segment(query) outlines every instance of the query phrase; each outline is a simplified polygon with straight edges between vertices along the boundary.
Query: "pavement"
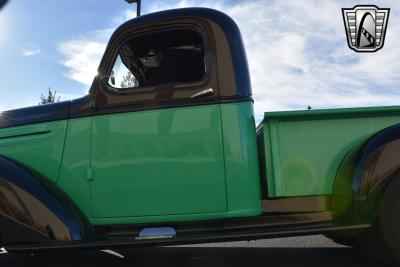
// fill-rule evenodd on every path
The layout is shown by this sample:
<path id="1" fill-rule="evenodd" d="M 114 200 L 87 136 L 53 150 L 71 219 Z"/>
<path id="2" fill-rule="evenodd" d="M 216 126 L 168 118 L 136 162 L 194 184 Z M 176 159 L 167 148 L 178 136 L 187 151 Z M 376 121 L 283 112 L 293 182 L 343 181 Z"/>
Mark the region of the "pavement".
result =
<path id="1" fill-rule="evenodd" d="M 240 266 L 251 267 L 255 266 L 272 267 L 294 266 L 299 267 L 330 266 L 342 267 L 359 266 L 367 267 L 372 266 L 384 267 L 383 263 L 369 259 L 355 249 L 339 245 L 320 235 L 284 238 L 253 241 L 195 245 L 187 246 L 129 249 L 104 252 L 99 251 L 93 252 L 85 252 L 63 253 L 43 255 L 16 255 L 0 252 L 0 266 L 5 267 L 38 266 L 38 267 L 57 266 L 88 267 L 93 266 L 100 267 L 104 266 L 117 267 L 123 266 L 148 267 L 157 267 L 170 266 L 176 267 L 207 266 L 229 267 Z"/>

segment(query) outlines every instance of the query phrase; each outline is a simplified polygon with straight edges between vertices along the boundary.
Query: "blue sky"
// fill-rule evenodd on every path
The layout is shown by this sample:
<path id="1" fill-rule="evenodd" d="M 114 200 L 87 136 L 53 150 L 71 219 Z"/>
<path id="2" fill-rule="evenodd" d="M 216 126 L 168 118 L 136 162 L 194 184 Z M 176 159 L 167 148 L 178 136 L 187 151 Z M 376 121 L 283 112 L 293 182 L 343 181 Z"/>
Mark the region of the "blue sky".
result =
<path id="1" fill-rule="evenodd" d="M 326 108 L 389 105 L 394 105 L 400 102 L 399 84 L 400 54 L 398 47 L 400 40 L 400 3 L 393 1 L 385 1 L 281 0 L 226 1 L 220 0 L 179 0 L 175 1 L 143 0 L 143 13 L 179 7 L 200 6 L 218 9 L 233 17 L 241 29 L 246 46 L 252 78 L 256 115 L 260 117 L 263 111 L 297 109 L 303 109 L 310 105 L 314 108 Z M 0 110 L 4 110 L 37 104 L 40 96 L 50 85 L 65 100 L 84 95 L 87 91 L 109 37 L 114 29 L 122 22 L 134 16 L 135 9 L 122 0 L 105 1 L 87 0 L 49 0 L 33 1 L 11 0 L 0 13 Z M 347 47 L 341 12 L 342 7 L 352 7 L 357 4 L 375 4 L 381 7 L 390 7 L 391 11 L 386 39 L 384 48 L 376 53 L 358 54 Z"/>
<path id="2" fill-rule="evenodd" d="M 68 98 L 68 96 L 81 95 L 87 90 L 87 86 L 68 77 L 68 70 L 62 63 L 65 58 L 58 48 L 60 44 L 67 40 L 77 38 L 95 30 L 114 26 L 112 20 L 127 8 L 127 4 L 123 1 L 100 1 L 90 0 L 80 1 L 76 0 L 62 1 L 47 0 L 35 1 L 11 0 L 0 13 L 0 63 L 1 78 L 0 91 L 1 96 L 0 107 L 4 109 L 30 105 L 38 102 L 40 95 L 50 86 L 59 92 L 63 98 Z"/>

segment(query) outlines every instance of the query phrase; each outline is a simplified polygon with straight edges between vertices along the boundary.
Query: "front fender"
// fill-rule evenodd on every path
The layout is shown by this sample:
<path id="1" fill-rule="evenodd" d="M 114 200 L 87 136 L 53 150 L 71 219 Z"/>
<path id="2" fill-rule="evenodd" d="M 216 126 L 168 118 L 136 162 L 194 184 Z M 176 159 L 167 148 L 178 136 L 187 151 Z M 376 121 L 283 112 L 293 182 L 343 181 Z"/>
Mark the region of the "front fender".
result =
<path id="1" fill-rule="evenodd" d="M 88 221 L 75 205 L 57 188 L 53 185 L 41 181 L 17 163 L 10 160 L 0 155 L 0 242 L 4 245 L 14 245 L 32 243 L 44 243 L 60 241 L 76 241 L 91 239 L 91 228 Z"/>

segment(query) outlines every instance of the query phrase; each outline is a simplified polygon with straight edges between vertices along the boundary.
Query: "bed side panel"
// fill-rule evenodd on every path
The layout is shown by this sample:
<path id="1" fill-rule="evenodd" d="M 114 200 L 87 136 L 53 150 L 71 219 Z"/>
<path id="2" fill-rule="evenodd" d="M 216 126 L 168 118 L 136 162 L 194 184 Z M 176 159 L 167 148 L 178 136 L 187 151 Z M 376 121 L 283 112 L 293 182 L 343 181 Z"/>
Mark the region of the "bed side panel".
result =
<path id="1" fill-rule="evenodd" d="M 385 108 L 369 108 L 332 110 L 289 112 L 266 113 L 264 121 L 264 135 L 268 192 L 269 197 L 303 196 L 308 195 L 327 195 L 332 194 L 334 180 L 340 164 L 347 153 L 354 147 L 363 143 L 370 137 L 379 131 L 400 121 L 400 107 L 387 107 Z"/>

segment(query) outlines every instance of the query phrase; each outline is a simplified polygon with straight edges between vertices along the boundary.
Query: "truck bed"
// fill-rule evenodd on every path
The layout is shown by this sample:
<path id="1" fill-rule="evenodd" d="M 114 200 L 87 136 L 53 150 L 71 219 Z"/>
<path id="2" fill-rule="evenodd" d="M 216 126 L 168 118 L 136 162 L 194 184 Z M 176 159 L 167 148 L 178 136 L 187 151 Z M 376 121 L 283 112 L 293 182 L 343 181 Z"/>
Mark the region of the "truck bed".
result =
<path id="1" fill-rule="evenodd" d="M 258 128 L 258 139 L 260 143 L 262 163 L 261 161 L 262 174 L 268 186 L 268 197 L 282 197 L 316 195 L 331 195 L 337 170 L 341 162 L 350 149 L 360 146 L 376 133 L 385 128 L 400 122 L 400 106 L 391 106 L 389 107 L 357 108 L 278 112 L 265 112 L 263 121 Z"/>

